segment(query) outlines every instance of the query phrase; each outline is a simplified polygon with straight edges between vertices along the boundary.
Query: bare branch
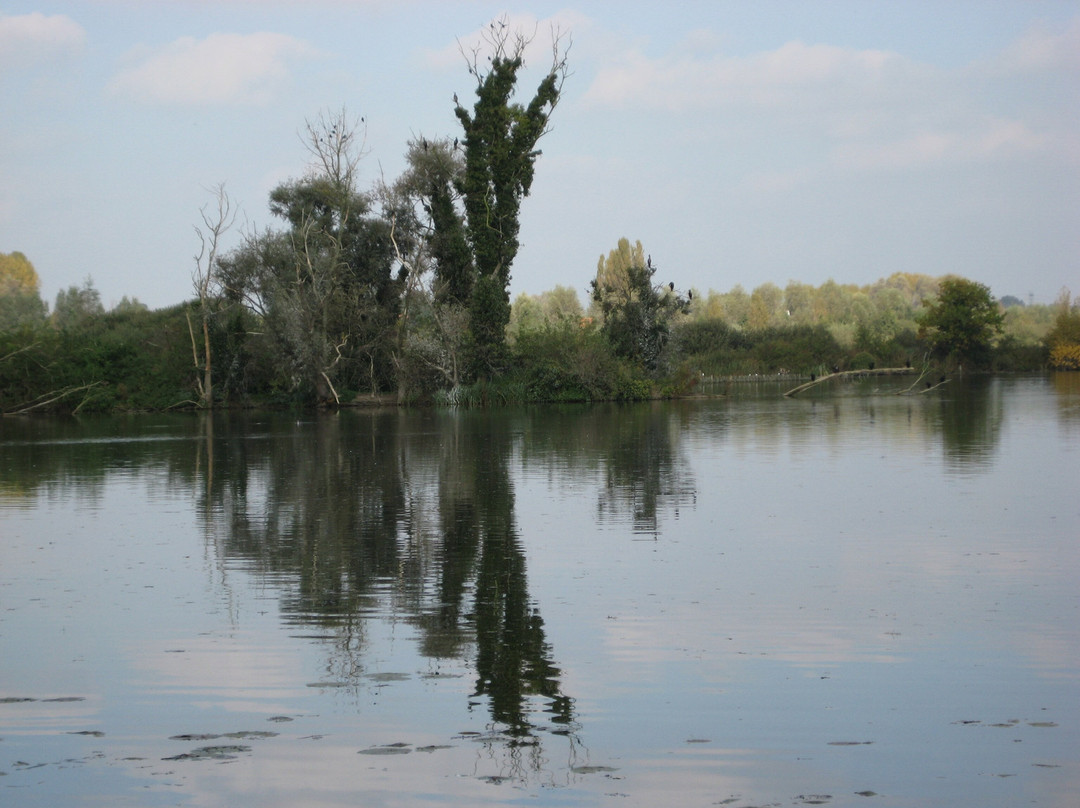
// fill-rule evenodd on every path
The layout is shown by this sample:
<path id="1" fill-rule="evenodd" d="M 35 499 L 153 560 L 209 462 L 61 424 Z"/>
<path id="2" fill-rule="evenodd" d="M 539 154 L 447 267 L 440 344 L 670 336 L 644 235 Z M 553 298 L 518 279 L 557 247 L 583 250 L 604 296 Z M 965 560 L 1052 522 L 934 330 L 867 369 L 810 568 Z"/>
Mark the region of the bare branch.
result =
<path id="1" fill-rule="evenodd" d="M 351 190 L 355 184 L 357 165 L 368 152 L 366 144 L 366 123 L 363 117 L 350 119 L 344 106 L 339 113 L 324 112 L 314 121 L 306 121 L 305 133 L 301 138 L 305 147 L 313 159 L 312 167 L 317 174 L 322 174 L 339 187 Z"/>

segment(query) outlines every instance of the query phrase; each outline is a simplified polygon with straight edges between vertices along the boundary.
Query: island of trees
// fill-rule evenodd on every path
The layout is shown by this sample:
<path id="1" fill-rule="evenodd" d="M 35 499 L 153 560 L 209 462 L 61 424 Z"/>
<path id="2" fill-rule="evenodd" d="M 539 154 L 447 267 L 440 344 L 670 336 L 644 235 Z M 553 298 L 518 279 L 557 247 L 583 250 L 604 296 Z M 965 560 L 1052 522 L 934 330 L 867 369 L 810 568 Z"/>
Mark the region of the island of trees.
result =
<path id="1" fill-rule="evenodd" d="M 584 307 L 575 290 L 558 286 L 539 295 L 520 294 L 510 303 L 509 283 L 518 245 L 519 211 L 530 190 L 543 137 L 567 76 L 568 39 L 553 35 L 551 64 L 526 104 L 515 100 L 528 39 L 494 22 L 484 48 L 465 55 L 475 89 L 471 109 L 454 97 L 458 136 L 410 141 L 403 176 L 364 190 L 359 184 L 364 124 L 343 110 L 307 123 L 304 135 L 312 161 L 308 174 L 275 187 L 267 201 L 276 226 L 244 234 L 239 247 L 223 250 L 238 210 L 223 185 L 212 190 L 196 226 L 192 300 L 156 311 L 126 297 L 107 312 L 91 280 L 59 292 L 51 311 L 39 295 L 39 278 L 29 258 L 18 251 L 0 255 L 0 412 L 172 409 L 271 405 L 344 406 L 373 402 L 465 404 L 535 401 L 630 400 L 690 394 L 703 378 L 784 374 L 811 379 L 840 371 L 913 367 L 940 372 L 1080 370 L 1080 304 L 1065 290 L 1053 306 L 993 297 L 986 286 L 958 275 L 940 278 L 899 272 L 866 287 L 829 281 L 816 287 L 794 281 L 719 292 L 688 287 L 640 244 L 624 238 L 598 261 Z"/>

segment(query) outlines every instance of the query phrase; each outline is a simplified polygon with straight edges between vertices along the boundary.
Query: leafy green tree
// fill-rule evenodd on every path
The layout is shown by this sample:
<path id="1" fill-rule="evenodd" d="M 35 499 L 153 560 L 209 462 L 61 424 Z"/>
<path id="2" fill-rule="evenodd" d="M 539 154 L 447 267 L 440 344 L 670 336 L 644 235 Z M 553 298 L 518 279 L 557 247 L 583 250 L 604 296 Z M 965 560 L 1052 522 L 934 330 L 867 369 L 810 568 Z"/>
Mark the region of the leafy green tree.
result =
<path id="1" fill-rule="evenodd" d="M 519 213 L 522 199 L 530 193 L 538 151 L 535 145 L 547 130 L 549 119 L 560 97 L 562 85 L 567 74 L 565 50 L 558 35 L 554 36 L 552 65 L 527 106 L 512 101 L 529 38 L 511 32 L 503 19 L 490 24 L 484 43 L 491 52 L 483 64 L 479 48 L 468 57 L 470 74 L 476 78 L 476 100 L 471 113 L 455 99 L 455 113 L 464 131 L 465 170 L 455 184 L 464 201 L 464 227 L 476 274 L 470 297 L 470 331 L 472 343 L 472 371 L 478 377 L 489 377 L 505 368 L 507 357 L 505 332 L 511 309 L 508 290 L 511 266 L 519 248 Z M 452 218 L 441 224 L 442 231 L 456 226 Z"/>
<path id="2" fill-rule="evenodd" d="M 934 353 L 943 358 L 947 357 L 961 363 L 983 366 L 988 363 L 994 338 L 1001 333 L 1004 318 L 988 287 L 980 283 L 957 277 L 947 277 L 941 281 L 937 298 L 927 304 L 919 323 L 919 337 L 927 342 Z"/>

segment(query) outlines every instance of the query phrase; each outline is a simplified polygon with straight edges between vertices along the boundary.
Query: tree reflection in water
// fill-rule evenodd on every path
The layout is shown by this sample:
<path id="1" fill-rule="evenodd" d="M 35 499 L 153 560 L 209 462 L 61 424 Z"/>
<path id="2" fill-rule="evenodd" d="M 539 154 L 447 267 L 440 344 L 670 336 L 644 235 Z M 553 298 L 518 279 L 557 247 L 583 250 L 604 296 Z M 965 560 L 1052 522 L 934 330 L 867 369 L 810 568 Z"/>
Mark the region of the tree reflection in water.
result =
<path id="1" fill-rule="evenodd" d="M 428 412 L 419 415 L 390 412 L 346 412 L 318 416 L 311 424 L 263 415 L 264 424 L 243 424 L 234 437 L 227 431 L 232 419 L 220 421 L 201 447 L 205 530 L 228 567 L 243 566 L 281 589 L 280 607 L 287 623 L 318 628 L 332 649 L 327 673 L 341 684 L 357 686 L 365 670 L 365 624 L 374 617 L 404 618 L 419 628 L 419 652 L 427 657 L 471 660 L 477 680 L 470 704 L 482 702 L 490 712 L 492 736 L 514 750 L 530 746 L 533 767 L 540 766 L 539 732 L 573 733 L 573 701 L 563 693 L 538 607 L 529 596 L 525 557 L 515 523 L 514 491 L 508 468 L 514 440 L 510 419 L 487 413 Z"/>

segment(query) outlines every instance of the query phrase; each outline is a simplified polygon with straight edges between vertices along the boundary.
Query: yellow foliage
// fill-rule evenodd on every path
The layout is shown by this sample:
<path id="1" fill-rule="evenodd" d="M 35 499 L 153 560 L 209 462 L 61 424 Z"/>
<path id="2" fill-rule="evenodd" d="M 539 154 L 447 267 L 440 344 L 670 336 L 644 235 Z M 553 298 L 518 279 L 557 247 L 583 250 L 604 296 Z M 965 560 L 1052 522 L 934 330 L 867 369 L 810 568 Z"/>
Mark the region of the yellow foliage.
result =
<path id="1" fill-rule="evenodd" d="M 1059 343 L 1051 349 L 1050 360 L 1051 366 L 1057 369 L 1066 370 L 1080 370 L 1080 344 L 1072 343 Z"/>
<path id="2" fill-rule="evenodd" d="M 39 287 L 39 280 L 36 272 L 31 262 L 21 253 L 17 251 L 9 254 L 0 253 L 0 294 L 36 294 Z"/>

